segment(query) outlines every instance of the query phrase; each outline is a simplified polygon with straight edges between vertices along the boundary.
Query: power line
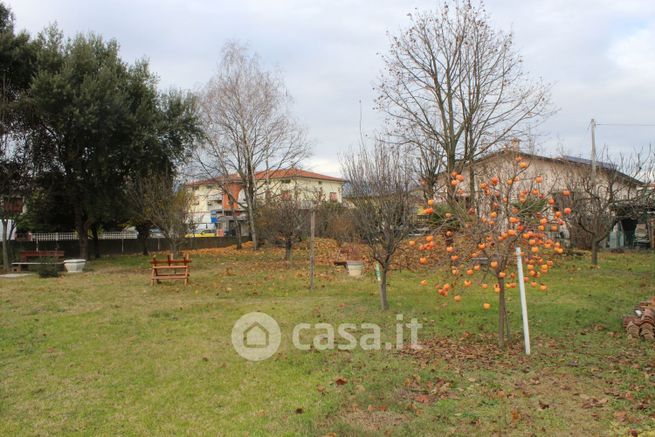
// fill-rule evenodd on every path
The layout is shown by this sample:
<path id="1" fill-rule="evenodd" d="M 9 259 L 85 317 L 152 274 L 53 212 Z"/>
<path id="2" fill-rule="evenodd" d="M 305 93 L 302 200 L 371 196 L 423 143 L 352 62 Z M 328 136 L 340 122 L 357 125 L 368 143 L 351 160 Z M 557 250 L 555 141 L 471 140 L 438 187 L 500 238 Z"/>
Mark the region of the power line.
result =
<path id="1" fill-rule="evenodd" d="M 655 127 L 655 124 L 637 123 L 596 123 L 597 126 L 620 126 L 639 127 Z"/>

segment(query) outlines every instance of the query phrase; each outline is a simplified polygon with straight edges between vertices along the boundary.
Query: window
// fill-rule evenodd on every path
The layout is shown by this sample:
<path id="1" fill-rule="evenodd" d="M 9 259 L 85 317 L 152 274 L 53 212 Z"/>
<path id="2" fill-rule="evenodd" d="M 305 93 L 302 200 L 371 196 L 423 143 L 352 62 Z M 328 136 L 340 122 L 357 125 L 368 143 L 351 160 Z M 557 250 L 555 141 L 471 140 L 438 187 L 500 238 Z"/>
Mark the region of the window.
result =
<path id="1" fill-rule="evenodd" d="M 322 185 L 322 181 L 318 181 L 318 185 Z"/>
<path id="2" fill-rule="evenodd" d="M 329 197 L 330 201 L 332 202 L 336 202 L 338 200 L 337 196 L 337 192 L 330 192 Z"/>
<path id="3" fill-rule="evenodd" d="M 289 179 L 284 179 L 286 180 L 282 180 L 281 183 L 283 184 L 287 184 L 291 183 L 291 180 Z"/>

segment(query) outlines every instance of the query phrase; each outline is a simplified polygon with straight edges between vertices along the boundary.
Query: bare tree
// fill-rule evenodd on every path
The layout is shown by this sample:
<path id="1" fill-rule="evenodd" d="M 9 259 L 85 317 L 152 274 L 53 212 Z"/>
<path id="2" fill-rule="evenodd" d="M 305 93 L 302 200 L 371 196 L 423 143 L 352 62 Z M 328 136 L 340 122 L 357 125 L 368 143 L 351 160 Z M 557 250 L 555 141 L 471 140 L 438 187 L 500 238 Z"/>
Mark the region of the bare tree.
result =
<path id="1" fill-rule="evenodd" d="M 418 146 L 414 149 L 415 159 L 415 170 L 419 179 L 423 193 L 424 200 L 434 199 L 437 192 L 441 191 L 442 187 L 439 182 L 444 180 L 439 175 L 443 173 L 445 166 L 443 151 L 435 141 L 428 138 L 415 145 Z"/>
<path id="2" fill-rule="evenodd" d="M 176 184 L 173 178 L 165 174 L 152 174 L 130 184 L 128 188 L 128 195 L 134 211 L 134 217 L 141 221 L 151 223 L 160 229 L 169 245 L 171 255 L 176 258 L 185 240 L 185 235 L 190 226 L 190 215 L 192 196 L 182 184 Z"/>
<path id="3" fill-rule="evenodd" d="M 271 239 L 282 239 L 285 247 L 285 261 L 291 261 L 293 244 L 308 234 L 309 215 L 315 203 L 309 200 L 303 191 L 297 188 L 283 191 L 276 195 L 272 195 L 269 199 L 259 210 L 258 222 L 261 226 L 262 231 L 264 236 Z"/>
<path id="4" fill-rule="evenodd" d="M 371 257 L 381 265 L 380 297 L 382 308 L 388 310 L 387 287 L 387 277 L 394 255 L 413 227 L 416 219 L 417 200 L 411 190 L 416 186 L 411 158 L 402 147 L 384 145 L 379 139 L 370 149 L 362 145 L 356 153 L 345 156 L 341 163 L 343 177 L 349 181 L 350 187 L 349 201 L 352 205 L 351 212 L 357 231 L 369 248 Z"/>
<path id="5" fill-rule="evenodd" d="M 565 174 L 561 175 L 567 187 L 558 200 L 561 208 L 570 208 L 572 212 L 568 222 L 573 231 L 580 231 L 589 237 L 591 248 L 591 264 L 597 266 L 600 243 L 607 238 L 616 224 L 625 219 L 638 219 L 650 209 L 655 208 L 655 191 L 652 186 L 655 176 L 655 154 L 651 148 L 648 152 L 612 158 L 606 150 L 602 151 L 600 161 L 595 172 L 589 163 L 566 161 Z"/>
<path id="6" fill-rule="evenodd" d="M 346 241 L 353 241 L 357 235 L 347 207 L 343 203 L 322 201 L 316 205 L 316 234 L 318 237 L 334 239 L 340 247 Z"/>
<path id="7" fill-rule="evenodd" d="M 280 76 L 262 68 L 258 55 L 249 53 L 246 47 L 233 42 L 224 47 L 222 60 L 214 77 L 205 85 L 200 94 L 200 106 L 205 128 L 206 142 L 200 156 L 201 165 L 210 177 L 235 180 L 241 184 L 244 190 L 245 204 L 241 206 L 247 210 L 252 240 L 257 248 L 258 234 L 255 221 L 261 192 L 267 189 L 271 172 L 285 168 L 296 167 L 309 153 L 304 133 L 290 114 L 291 99 Z"/>
<path id="8" fill-rule="evenodd" d="M 549 113 L 549 87 L 538 81 L 531 81 L 523 69 L 521 57 L 514 51 L 512 35 L 492 29 L 483 5 L 474 5 L 469 1 L 452 0 L 445 2 L 440 10 L 410 14 L 410 26 L 398 35 L 391 37 L 391 44 L 388 54 L 384 55 L 385 70 L 376 88 L 379 93 L 376 106 L 387 116 L 387 124 L 392 140 L 418 149 L 419 155 L 434 154 L 426 163 L 442 161 L 445 172 L 461 171 L 467 164 L 472 164 L 476 158 L 513 138 L 522 138 Z M 454 197 L 454 188 L 446 186 L 449 197 Z M 472 176 L 474 169 L 468 165 Z"/>

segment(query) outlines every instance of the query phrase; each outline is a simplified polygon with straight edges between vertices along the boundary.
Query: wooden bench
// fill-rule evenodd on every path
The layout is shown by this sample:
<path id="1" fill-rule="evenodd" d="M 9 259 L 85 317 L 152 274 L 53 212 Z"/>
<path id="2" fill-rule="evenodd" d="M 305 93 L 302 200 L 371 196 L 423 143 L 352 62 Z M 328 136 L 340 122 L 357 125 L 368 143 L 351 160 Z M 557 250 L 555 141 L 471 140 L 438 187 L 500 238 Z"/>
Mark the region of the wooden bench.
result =
<path id="1" fill-rule="evenodd" d="M 183 259 L 174 259 L 168 254 L 166 260 L 157 260 L 156 256 L 153 256 L 151 263 L 151 287 L 156 283 L 160 283 L 161 280 L 184 280 L 185 285 L 188 285 L 190 274 L 190 265 L 191 261 L 186 254 Z"/>
<path id="2" fill-rule="evenodd" d="M 19 256 L 20 262 L 16 262 L 12 263 L 12 270 L 16 272 L 22 271 L 24 267 L 28 267 L 32 265 L 48 265 L 52 264 L 59 265 L 63 265 L 64 251 L 56 250 L 38 250 L 36 251 L 23 251 L 19 252 Z M 43 261 L 44 258 L 50 258 L 55 261 Z M 42 261 L 29 261 L 36 258 Z"/>

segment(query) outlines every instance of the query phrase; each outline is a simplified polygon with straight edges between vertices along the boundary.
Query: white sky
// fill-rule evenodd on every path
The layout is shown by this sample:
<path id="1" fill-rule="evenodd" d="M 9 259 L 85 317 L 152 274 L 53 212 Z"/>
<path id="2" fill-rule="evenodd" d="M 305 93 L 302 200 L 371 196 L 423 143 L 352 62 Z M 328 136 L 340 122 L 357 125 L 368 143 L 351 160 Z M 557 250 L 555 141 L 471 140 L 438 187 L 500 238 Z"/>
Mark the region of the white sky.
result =
<path id="1" fill-rule="evenodd" d="M 308 169 L 338 176 L 338 154 L 359 142 L 360 100 L 364 130 L 370 131 L 379 126 L 380 116 L 372 110 L 374 94 L 372 87 L 381 68 L 379 53 L 388 48 L 387 30 L 393 33 L 407 24 L 407 13 L 415 8 L 428 9 L 438 5 L 435 1 L 261 0 L 122 0 L 104 1 L 82 0 L 5 0 L 16 14 L 17 28 L 35 33 L 55 21 L 67 35 L 91 31 L 119 40 L 123 58 L 131 62 L 145 56 L 159 77 L 161 86 L 195 89 L 207 81 L 215 69 L 222 45 L 229 39 L 241 40 L 259 53 L 267 65 L 280 69 L 295 100 L 294 113 L 306 127 L 313 146 L 313 156 L 306 165 Z M 487 8 L 496 27 L 514 32 L 516 47 L 524 58 L 526 70 L 552 84 L 553 103 L 560 110 L 542 127 L 541 152 L 548 154 L 563 148 L 572 154 L 589 156 L 589 120 L 594 116 L 599 123 L 655 123 L 655 0 L 489 0 Z M 655 127 L 599 126 L 596 137 L 599 146 L 607 145 L 614 153 L 645 147 L 655 140 Z"/>

